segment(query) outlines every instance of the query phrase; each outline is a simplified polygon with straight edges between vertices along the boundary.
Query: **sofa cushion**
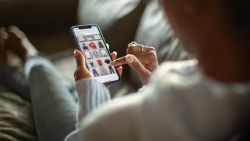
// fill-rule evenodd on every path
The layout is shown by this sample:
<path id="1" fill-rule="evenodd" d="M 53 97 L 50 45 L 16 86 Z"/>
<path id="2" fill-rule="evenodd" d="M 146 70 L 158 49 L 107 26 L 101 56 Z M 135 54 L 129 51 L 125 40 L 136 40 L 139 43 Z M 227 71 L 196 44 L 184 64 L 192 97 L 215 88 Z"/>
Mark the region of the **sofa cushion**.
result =
<path id="1" fill-rule="evenodd" d="M 150 46 L 155 47 L 160 61 L 161 62 L 165 60 L 169 61 L 172 60 L 179 60 L 188 59 L 189 55 L 184 51 L 182 49 L 180 46 L 178 39 L 175 38 L 172 31 L 170 26 L 165 17 L 162 9 L 159 5 L 158 1 L 151 1 L 147 6 L 142 16 L 142 18 L 139 24 L 135 39 L 137 42 Z"/>
<path id="2" fill-rule="evenodd" d="M 99 25 L 103 27 L 101 28 L 109 27 L 117 20 L 123 17 L 128 14 L 135 9 L 141 0 L 80 0 L 79 4 L 78 15 L 78 19 L 79 23 L 83 24 L 94 23 Z"/>
<path id="3" fill-rule="evenodd" d="M 127 44 L 133 40 L 141 15 L 145 7 L 147 0 L 80 0 L 78 14 L 78 18 L 79 24 L 98 24 L 103 31 L 106 40 L 110 45 L 110 49 L 118 51 L 118 55 L 124 55 L 126 52 Z"/>
<path id="4" fill-rule="evenodd" d="M 181 47 L 179 43 L 178 39 L 175 38 L 172 30 L 170 26 L 170 25 L 166 19 L 162 9 L 158 2 L 159 1 L 150 1 L 145 9 L 138 27 L 137 32 L 135 37 L 135 41 L 142 44 L 149 46 L 155 47 L 157 52 L 159 62 L 168 61 L 172 61 L 183 60 L 191 58 Z M 140 81 L 136 73 L 132 71 L 131 70 L 132 81 L 130 82 L 133 82 L 134 86 L 140 87 L 141 82 Z"/>
<path id="5" fill-rule="evenodd" d="M 75 24 L 76 24 L 76 18 L 77 4 L 78 0 L 0 0 L 0 18 L 1 16 L 0 25 L 3 26 L 15 25 L 17 26 L 26 32 L 31 33 L 34 35 L 34 33 L 38 34 L 42 32 L 43 33 L 64 29 L 68 29 L 70 25 Z"/>
<path id="6" fill-rule="evenodd" d="M 0 94 L 0 140 L 3 141 L 33 141 L 37 140 L 37 138 L 35 128 L 33 122 L 32 114 L 31 109 L 31 105 L 27 102 L 22 99 L 18 96 L 12 93 L 7 92 L 3 92 L 2 88 Z"/>

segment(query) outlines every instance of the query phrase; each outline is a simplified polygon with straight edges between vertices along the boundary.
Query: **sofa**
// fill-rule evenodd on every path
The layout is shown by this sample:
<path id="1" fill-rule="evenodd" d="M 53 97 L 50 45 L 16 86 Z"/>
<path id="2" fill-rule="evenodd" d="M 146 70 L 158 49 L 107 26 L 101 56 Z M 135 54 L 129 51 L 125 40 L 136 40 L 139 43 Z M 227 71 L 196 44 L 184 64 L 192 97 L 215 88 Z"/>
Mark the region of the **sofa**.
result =
<path id="1" fill-rule="evenodd" d="M 98 24 L 101 28 L 104 34 L 105 39 L 109 43 L 111 51 L 116 50 L 119 56 L 126 54 L 127 43 L 134 41 L 151 46 L 155 47 L 158 54 L 158 58 L 160 62 L 166 61 L 172 61 L 189 59 L 192 57 L 181 49 L 178 40 L 174 36 L 170 26 L 165 19 L 162 11 L 157 1 L 151 0 L 79 0 L 56 0 L 52 1 L 46 0 L 38 0 L 34 1 L 30 0 L 8 0 L 0 0 L 0 26 L 15 25 L 20 27 L 27 35 L 38 49 L 50 58 L 56 66 L 64 79 L 66 86 L 74 83 L 73 75 L 75 64 L 72 54 L 73 45 L 68 30 L 70 26 L 77 24 Z M 35 129 L 33 121 L 30 102 L 25 101 L 1 84 L 0 89 L 0 140 L 22 141 L 37 140 Z M 113 97 L 125 95 L 130 92 L 136 91 L 141 85 L 136 74 L 126 66 L 124 76 L 120 84 L 110 87 L 111 92 Z"/>

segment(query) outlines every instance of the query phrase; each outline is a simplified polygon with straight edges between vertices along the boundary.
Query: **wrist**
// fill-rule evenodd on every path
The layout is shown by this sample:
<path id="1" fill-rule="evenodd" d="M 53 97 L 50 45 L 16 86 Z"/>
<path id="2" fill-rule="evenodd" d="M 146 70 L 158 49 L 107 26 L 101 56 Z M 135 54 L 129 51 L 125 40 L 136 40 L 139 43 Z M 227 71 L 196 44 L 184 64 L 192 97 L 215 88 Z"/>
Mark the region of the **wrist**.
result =
<path id="1" fill-rule="evenodd" d="M 75 75 L 75 81 L 81 80 L 82 79 L 93 78 L 92 74 L 87 70 L 79 69 L 78 68 L 75 72 L 74 77 Z"/>

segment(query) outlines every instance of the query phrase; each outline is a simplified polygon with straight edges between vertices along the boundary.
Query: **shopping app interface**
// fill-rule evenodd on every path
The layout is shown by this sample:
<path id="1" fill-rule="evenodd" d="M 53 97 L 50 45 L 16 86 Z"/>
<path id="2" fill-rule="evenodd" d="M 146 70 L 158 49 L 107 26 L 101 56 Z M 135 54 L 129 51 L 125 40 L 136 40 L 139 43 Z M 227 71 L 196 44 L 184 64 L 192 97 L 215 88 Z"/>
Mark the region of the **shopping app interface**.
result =
<path id="1" fill-rule="evenodd" d="M 74 31 L 81 49 L 83 52 L 86 58 L 86 62 L 89 69 L 92 73 L 99 81 L 103 83 L 118 80 L 119 78 L 116 72 L 114 67 L 110 65 L 111 59 L 105 46 L 99 31 L 97 27 L 95 26 L 91 26 L 91 28 L 83 29 L 75 28 Z"/>

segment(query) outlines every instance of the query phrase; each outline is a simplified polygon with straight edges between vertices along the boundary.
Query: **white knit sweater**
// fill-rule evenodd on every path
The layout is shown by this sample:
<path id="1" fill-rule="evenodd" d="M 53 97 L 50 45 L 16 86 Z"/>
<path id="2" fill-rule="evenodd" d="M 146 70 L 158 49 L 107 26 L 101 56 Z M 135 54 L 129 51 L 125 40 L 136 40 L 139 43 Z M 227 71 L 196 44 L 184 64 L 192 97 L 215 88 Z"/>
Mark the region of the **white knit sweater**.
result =
<path id="1" fill-rule="evenodd" d="M 243 131 L 249 122 L 250 94 L 250 84 L 224 84 L 205 76 L 196 69 L 197 64 L 196 61 L 186 61 L 188 62 L 170 63 L 165 63 L 154 73 L 149 84 L 143 89 L 137 93 L 121 98 L 115 99 L 101 106 L 100 105 L 111 98 L 105 86 L 92 79 L 82 80 L 78 81 L 76 85 L 80 99 L 79 121 L 82 120 L 78 130 L 68 136 L 66 140 L 71 141 L 168 141 L 194 141 L 227 140 L 232 137 L 235 133 Z"/>

